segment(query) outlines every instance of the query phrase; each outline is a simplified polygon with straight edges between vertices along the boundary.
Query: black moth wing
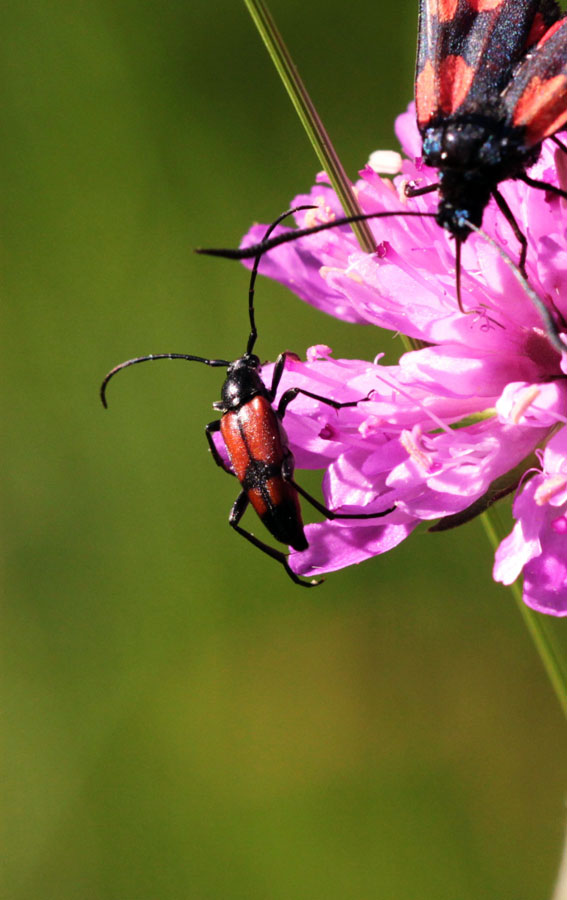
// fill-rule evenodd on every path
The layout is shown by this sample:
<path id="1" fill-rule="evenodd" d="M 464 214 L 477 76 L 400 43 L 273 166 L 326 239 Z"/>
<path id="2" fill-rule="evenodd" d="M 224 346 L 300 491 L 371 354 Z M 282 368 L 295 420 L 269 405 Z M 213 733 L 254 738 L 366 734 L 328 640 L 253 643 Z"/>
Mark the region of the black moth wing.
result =
<path id="1" fill-rule="evenodd" d="M 534 48 L 528 52 L 515 71 L 513 79 L 505 90 L 502 98 L 506 111 L 506 117 L 509 124 L 525 129 L 524 138 L 526 148 L 535 146 L 567 125 L 567 16 L 550 27 Z"/>

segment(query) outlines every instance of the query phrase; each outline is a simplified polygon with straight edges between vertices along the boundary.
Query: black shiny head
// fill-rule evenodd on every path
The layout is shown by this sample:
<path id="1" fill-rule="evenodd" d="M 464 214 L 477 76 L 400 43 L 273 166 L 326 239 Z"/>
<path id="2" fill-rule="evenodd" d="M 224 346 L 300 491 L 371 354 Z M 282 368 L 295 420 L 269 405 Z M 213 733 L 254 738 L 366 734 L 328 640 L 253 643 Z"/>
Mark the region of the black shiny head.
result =
<path id="1" fill-rule="evenodd" d="M 227 376 L 221 391 L 221 401 L 213 404 L 214 408 L 224 412 L 237 409 L 249 401 L 255 396 L 268 393 L 260 376 L 260 359 L 254 354 L 247 354 L 228 365 Z"/>
<path id="2" fill-rule="evenodd" d="M 466 219 L 477 227 L 481 226 L 485 208 L 500 182 L 523 172 L 526 166 L 537 159 L 539 148 L 526 150 L 523 128 L 509 126 L 496 117 L 470 115 L 457 118 L 451 118 L 423 129 L 423 158 L 426 165 L 439 169 L 439 201 L 436 219 L 439 225 L 463 242 L 471 231 L 464 223 Z"/>

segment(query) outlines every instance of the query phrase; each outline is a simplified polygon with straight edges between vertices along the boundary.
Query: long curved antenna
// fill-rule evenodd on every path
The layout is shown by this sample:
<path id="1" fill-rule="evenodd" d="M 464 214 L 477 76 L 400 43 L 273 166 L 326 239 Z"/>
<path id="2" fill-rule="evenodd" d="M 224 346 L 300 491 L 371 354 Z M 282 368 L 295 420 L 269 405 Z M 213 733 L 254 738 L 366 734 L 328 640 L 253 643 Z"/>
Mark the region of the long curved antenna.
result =
<path id="1" fill-rule="evenodd" d="M 399 210 L 397 211 L 381 211 L 376 213 L 360 214 L 335 219 L 312 227 L 296 229 L 277 236 L 246 248 L 238 249 L 204 248 L 196 248 L 195 253 L 231 259 L 245 259 L 255 257 L 285 243 L 294 241 L 302 237 L 314 234 L 337 227 L 355 222 L 398 216 L 426 218 L 435 219 L 437 214 L 411 210 Z"/>
<path id="2" fill-rule="evenodd" d="M 512 272 L 535 308 L 542 318 L 547 336 L 551 344 L 562 354 L 567 352 L 567 344 L 562 340 L 561 335 L 550 311 L 546 305 L 536 292 L 529 284 L 526 278 L 512 259 L 495 240 L 481 229 L 467 220 L 463 219 L 464 224 L 494 248 Z"/>
<path id="3" fill-rule="evenodd" d="M 105 377 L 101 385 L 100 391 L 100 395 L 103 406 L 107 409 L 106 393 L 106 389 L 109 382 L 118 372 L 128 367 L 139 363 L 163 359 L 181 359 L 200 362 L 213 367 L 228 367 L 231 362 L 224 360 L 212 360 L 196 356 L 184 354 L 168 353 L 170 354 L 156 354 L 139 357 L 128 360 L 114 367 Z"/>
<path id="4" fill-rule="evenodd" d="M 302 210 L 306 210 L 315 208 L 314 204 L 303 205 L 291 208 L 277 217 L 268 227 L 259 245 L 260 249 L 256 252 L 254 262 L 251 273 L 249 288 L 249 300 L 248 305 L 251 330 L 248 340 L 247 349 L 247 354 L 251 354 L 257 338 L 257 331 L 255 323 L 254 306 L 254 299 L 255 283 L 258 271 L 260 261 L 265 252 L 263 245 L 278 224 L 290 215 Z"/>

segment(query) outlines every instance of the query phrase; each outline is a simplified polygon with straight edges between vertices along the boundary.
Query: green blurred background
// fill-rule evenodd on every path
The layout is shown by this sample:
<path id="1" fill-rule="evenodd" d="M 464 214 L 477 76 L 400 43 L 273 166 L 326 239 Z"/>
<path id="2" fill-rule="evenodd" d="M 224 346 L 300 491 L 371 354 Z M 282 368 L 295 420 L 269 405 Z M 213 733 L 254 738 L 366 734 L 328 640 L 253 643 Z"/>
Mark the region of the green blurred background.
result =
<path id="1" fill-rule="evenodd" d="M 311 184 L 318 166 L 241 2 L 96 0 L 20 2 L 4 7 L 3 140 L 5 284 L 4 675 L 5 812 L 3 893 L 10 900 L 245 900 L 364 900 L 368 898 L 543 898 L 550 894 L 562 842 L 567 753 L 560 711 L 510 595 L 491 581 L 491 553 L 477 522 L 449 535 L 418 535 L 389 555 L 332 577 L 317 591 L 294 588 L 279 567 L 244 543 L 226 524 L 236 487 L 209 459 L 203 432 L 223 374 L 182 364 L 140 367 L 112 384 L 110 410 L 104 414 L 97 397 L 99 382 L 109 367 L 135 354 L 170 351 L 235 357 L 245 349 L 247 275 L 239 265 L 192 255 L 198 245 L 235 245 L 253 220 L 268 221 Z M 349 172 L 354 175 L 372 149 L 394 147 L 393 118 L 411 98 L 416 22 L 415 0 L 387 4 L 273 0 L 273 11 Z M 399 349 L 390 336 L 332 321 L 273 284 L 260 281 L 257 298 L 261 356 L 328 342 L 339 356 L 367 357 Z M 563 623 L 554 623 L 556 635 L 567 645 Z"/>

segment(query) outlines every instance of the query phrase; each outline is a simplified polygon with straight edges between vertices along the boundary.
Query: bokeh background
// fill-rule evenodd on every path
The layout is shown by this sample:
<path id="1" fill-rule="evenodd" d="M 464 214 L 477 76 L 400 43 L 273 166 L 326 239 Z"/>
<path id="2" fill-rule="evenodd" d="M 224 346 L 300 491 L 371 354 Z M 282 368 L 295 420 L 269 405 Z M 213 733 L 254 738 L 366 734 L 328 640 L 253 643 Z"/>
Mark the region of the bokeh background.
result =
<path id="1" fill-rule="evenodd" d="M 567 763 L 562 717 L 511 596 L 491 582 L 491 553 L 478 523 L 445 535 L 417 535 L 389 555 L 329 578 L 322 588 L 306 592 L 293 586 L 279 567 L 239 539 L 226 524 L 236 485 L 210 461 L 203 434 L 223 373 L 182 364 L 139 367 L 114 382 L 106 414 L 97 400 L 98 384 L 109 367 L 133 355 L 169 351 L 235 357 L 245 349 L 247 273 L 237 264 L 194 256 L 195 245 L 235 245 L 253 220 L 268 221 L 311 184 L 318 165 L 241 2 L 21 0 L 4 8 L 3 98 L 4 296 L 4 563 L 3 665 L 5 780 L 2 896 L 12 900 L 364 900 L 376 897 L 540 900 L 550 894 L 562 842 Z M 349 172 L 354 175 L 372 149 L 395 147 L 393 120 L 411 98 L 416 25 L 416 0 L 385 4 L 273 0 L 272 9 Z M 399 351 L 391 336 L 335 322 L 263 279 L 256 294 L 262 357 L 327 342 L 337 355 L 372 358 L 379 350 Z M 566 646 L 565 623 L 553 623 L 557 638 Z"/>

